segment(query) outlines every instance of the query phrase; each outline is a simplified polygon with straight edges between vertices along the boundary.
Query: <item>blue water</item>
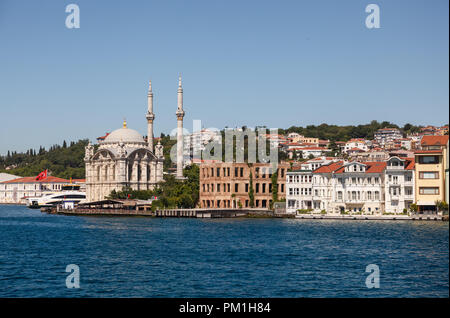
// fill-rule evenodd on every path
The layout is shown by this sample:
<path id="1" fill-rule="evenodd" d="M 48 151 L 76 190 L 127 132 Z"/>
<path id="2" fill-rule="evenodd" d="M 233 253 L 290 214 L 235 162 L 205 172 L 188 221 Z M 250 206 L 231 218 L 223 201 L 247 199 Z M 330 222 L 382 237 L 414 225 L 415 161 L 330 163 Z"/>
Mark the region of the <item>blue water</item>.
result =
<path id="1" fill-rule="evenodd" d="M 19 206 L 0 206 L 0 297 L 449 297 L 449 223 L 439 222 L 396 221 L 348 221 L 269 219 L 191 219 L 128 217 L 82 217 L 49 215 Z M 365 284 L 366 276 L 365 269 L 368 264 L 377 264 L 380 270 L 380 288 L 368 289 Z M 80 269 L 80 289 L 67 289 L 65 283 L 68 274 L 65 270 L 68 264 L 77 264 Z"/>

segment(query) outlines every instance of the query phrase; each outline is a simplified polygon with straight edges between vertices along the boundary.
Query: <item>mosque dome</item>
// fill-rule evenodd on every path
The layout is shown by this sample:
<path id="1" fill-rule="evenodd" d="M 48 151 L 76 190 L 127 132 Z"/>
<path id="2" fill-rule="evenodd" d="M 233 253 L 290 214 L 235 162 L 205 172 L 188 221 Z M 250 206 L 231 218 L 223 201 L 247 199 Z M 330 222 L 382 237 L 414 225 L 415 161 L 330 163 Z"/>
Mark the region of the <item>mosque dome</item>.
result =
<path id="1" fill-rule="evenodd" d="M 128 143 L 145 143 L 143 136 L 138 132 L 135 130 L 127 128 L 126 122 L 124 122 L 123 126 L 124 127 L 119 129 L 115 130 L 111 133 L 105 138 L 104 143 L 121 143 L 119 142 Z"/>

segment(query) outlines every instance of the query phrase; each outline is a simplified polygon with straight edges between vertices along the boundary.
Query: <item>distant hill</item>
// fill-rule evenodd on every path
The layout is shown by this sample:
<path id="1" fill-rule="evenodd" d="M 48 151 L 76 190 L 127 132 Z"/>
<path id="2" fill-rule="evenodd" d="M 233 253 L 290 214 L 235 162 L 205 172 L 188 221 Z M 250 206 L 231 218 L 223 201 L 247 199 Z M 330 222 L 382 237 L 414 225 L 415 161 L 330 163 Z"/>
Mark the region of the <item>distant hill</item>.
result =
<path id="1" fill-rule="evenodd" d="M 375 132 L 381 128 L 398 128 L 405 136 L 410 133 L 419 132 L 422 126 L 415 126 L 410 124 L 406 124 L 402 127 L 386 121 L 380 123 L 379 121 L 374 120 L 369 123 L 370 124 L 341 126 L 335 125 L 329 125 L 324 123 L 320 125 L 309 125 L 305 127 L 299 127 L 293 126 L 287 129 L 279 129 L 280 134 L 298 133 L 307 137 L 315 137 L 323 140 L 338 141 L 347 141 L 352 138 L 356 138 L 373 139 Z"/>
<path id="2" fill-rule="evenodd" d="M 50 175 L 67 179 L 71 178 L 78 179 L 85 179 L 85 166 L 84 161 L 85 147 L 88 143 L 88 139 L 72 142 L 68 145 L 64 140 L 63 145 L 53 145 L 48 151 L 41 146 L 38 152 L 32 148 L 24 153 L 10 152 L 5 156 L 0 156 L 0 172 L 5 172 L 16 175 L 23 176 L 35 176 L 47 168 Z"/>

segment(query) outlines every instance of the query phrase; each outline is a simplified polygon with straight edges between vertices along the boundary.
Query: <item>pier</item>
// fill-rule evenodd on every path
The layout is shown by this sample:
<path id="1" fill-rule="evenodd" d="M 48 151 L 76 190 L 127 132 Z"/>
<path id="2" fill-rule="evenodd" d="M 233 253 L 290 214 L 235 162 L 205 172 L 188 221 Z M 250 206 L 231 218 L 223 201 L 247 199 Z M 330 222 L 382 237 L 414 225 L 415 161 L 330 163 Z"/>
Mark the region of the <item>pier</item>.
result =
<path id="1" fill-rule="evenodd" d="M 274 213 L 270 210 L 266 209 L 206 209 L 202 208 L 186 209 L 162 209 L 153 211 L 150 209 L 120 209 L 116 208 L 112 209 L 78 208 L 73 209 L 51 208 L 44 208 L 40 211 L 51 214 L 72 215 L 101 216 L 136 216 L 159 217 L 190 218 L 225 218 L 248 217 L 275 217 Z"/>

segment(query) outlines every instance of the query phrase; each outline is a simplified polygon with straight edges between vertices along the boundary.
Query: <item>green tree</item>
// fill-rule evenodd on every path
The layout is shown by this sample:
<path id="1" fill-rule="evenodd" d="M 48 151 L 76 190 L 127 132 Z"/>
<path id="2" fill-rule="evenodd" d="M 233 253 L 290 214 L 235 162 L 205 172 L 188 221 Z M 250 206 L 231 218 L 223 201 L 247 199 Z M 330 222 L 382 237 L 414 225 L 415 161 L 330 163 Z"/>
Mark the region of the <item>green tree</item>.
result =
<path id="1" fill-rule="evenodd" d="M 278 201 L 278 169 L 276 169 L 274 173 L 273 173 L 271 177 L 272 191 L 272 201 L 270 209 L 274 205 L 272 204 Z"/>
<path id="2" fill-rule="evenodd" d="M 250 172 L 249 179 L 249 206 L 252 208 L 254 208 L 254 194 L 253 183 L 253 179 L 252 172 Z"/>

